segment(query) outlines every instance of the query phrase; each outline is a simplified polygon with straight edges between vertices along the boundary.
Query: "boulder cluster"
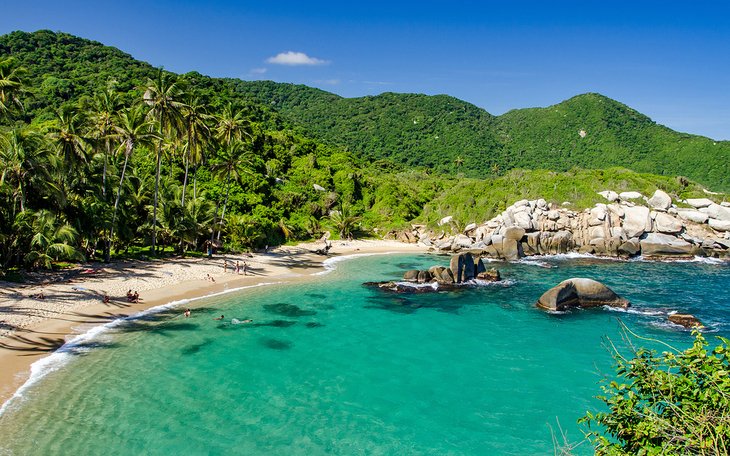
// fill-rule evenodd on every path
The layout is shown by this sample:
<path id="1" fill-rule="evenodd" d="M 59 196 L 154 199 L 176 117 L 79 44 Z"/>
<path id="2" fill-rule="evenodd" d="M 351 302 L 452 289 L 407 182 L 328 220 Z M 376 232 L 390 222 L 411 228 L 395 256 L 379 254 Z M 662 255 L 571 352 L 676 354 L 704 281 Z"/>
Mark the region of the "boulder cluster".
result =
<path id="1" fill-rule="evenodd" d="M 392 281 L 380 282 L 367 282 L 365 285 L 378 287 L 389 291 L 400 292 L 422 292 L 446 290 L 453 289 L 474 279 L 493 282 L 501 280 L 500 273 L 494 268 L 487 270 L 481 258 L 468 252 L 464 252 L 451 256 L 449 267 L 433 266 L 426 270 L 409 270 L 404 273 L 403 281 L 418 284 L 431 284 L 435 287 L 415 287 Z"/>
<path id="2" fill-rule="evenodd" d="M 405 273 L 403 279 L 404 281 L 420 283 L 436 282 L 443 285 L 462 284 L 470 280 L 477 279 L 491 281 L 499 281 L 500 277 L 499 272 L 495 269 L 487 270 L 481 258 L 468 252 L 452 255 L 450 262 L 449 267 L 433 266 L 426 270 L 410 270 Z"/>
<path id="3" fill-rule="evenodd" d="M 676 204 L 667 193 L 658 190 L 650 197 L 646 197 L 637 192 L 623 192 L 605 191 L 599 193 L 608 201 L 582 211 L 576 211 L 548 203 L 543 199 L 518 201 L 494 218 L 482 224 L 471 223 L 458 235 L 438 234 L 422 225 L 414 225 L 412 230 L 398 233 L 398 239 L 408 242 L 419 242 L 438 250 L 452 252 L 469 251 L 479 256 L 511 260 L 526 256 L 575 252 L 625 258 L 640 255 L 647 257 L 683 257 L 702 256 L 730 258 L 730 203 L 717 204 L 706 198 L 682 200 Z"/>

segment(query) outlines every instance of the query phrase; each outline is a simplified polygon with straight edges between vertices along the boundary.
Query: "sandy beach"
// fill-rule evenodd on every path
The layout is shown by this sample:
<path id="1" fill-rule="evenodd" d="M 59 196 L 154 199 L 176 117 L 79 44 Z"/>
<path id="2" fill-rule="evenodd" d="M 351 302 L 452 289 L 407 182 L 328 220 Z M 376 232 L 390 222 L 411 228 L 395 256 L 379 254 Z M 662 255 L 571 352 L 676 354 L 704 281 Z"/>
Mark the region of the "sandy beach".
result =
<path id="1" fill-rule="evenodd" d="M 235 288 L 273 282 L 281 283 L 303 280 L 323 270 L 325 260 L 343 255 L 394 252 L 425 252 L 427 248 L 420 245 L 380 240 L 358 240 L 354 241 L 334 241 L 328 256 L 316 254 L 314 250 L 323 248 L 322 242 L 279 247 L 268 252 L 249 255 L 216 255 L 212 258 L 186 258 L 158 260 L 145 262 L 133 261 L 106 264 L 95 263 L 61 275 L 48 275 L 48 282 L 30 285 L 0 282 L 0 403 L 4 403 L 29 377 L 31 365 L 59 348 L 68 340 L 94 327 L 157 306 L 184 299 L 202 297 Z M 127 295 L 129 290 L 140 292 L 139 303 L 128 302 Z M 244 261 L 248 266 L 245 276 L 243 269 Z M 110 298 L 105 303 L 105 293 Z M 236 273 L 236 261 L 240 267 Z"/>

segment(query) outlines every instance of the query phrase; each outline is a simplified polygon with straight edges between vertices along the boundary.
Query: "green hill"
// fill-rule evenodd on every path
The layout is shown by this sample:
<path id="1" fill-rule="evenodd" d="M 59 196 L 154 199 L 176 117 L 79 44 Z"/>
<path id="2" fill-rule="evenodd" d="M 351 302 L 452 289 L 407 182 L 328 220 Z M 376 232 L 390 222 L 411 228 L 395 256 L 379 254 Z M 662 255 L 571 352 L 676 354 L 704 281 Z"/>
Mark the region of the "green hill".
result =
<path id="1" fill-rule="evenodd" d="M 611 166 L 621 166 L 639 172 L 667 175 L 684 175 L 707 185 L 727 190 L 730 183 L 730 141 L 714 141 L 704 137 L 680 133 L 655 123 L 649 118 L 623 104 L 599 94 L 590 93 L 577 96 L 550 107 L 513 110 L 497 118 L 497 127 L 504 150 L 512 156 L 509 167 L 521 167 L 532 168 L 534 163 L 542 163 L 546 169 L 566 170 L 573 166 L 596 169 Z"/>
<path id="2" fill-rule="evenodd" d="M 682 175 L 718 190 L 730 190 L 730 143 L 677 132 L 657 124 L 644 115 L 618 102 L 598 94 L 580 95 L 550 107 L 514 110 L 497 117 L 473 105 L 449 96 L 389 93 L 359 98 L 346 98 L 307 86 L 260 81 L 210 78 L 196 73 L 182 75 L 196 91 L 203 94 L 206 102 L 215 105 L 229 101 L 246 105 L 254 111 L 258 121 L 270 126 L 295 128 L 318 140 L 337 145 L 366 160 L 383 160 L 402 167 L 479 178 L 502 174 L 516 168 L 564 171 L 575 167 L 588 168 L 622 167 L 667 176 Z M 114 48 L 63 33 L 39 31 L 34 33 L 16 32 L 0 37 L 0 56 L 12 55 L 28 68 L 31 85 L 37 88 L 34 99 L 28 107 L 28 118 L 43 119 L 62 103 L 89 96 L 112 77 L 119 82 L 119 89 L 138 97 L 134 89 L 155 71 L 152 67 Z"/>

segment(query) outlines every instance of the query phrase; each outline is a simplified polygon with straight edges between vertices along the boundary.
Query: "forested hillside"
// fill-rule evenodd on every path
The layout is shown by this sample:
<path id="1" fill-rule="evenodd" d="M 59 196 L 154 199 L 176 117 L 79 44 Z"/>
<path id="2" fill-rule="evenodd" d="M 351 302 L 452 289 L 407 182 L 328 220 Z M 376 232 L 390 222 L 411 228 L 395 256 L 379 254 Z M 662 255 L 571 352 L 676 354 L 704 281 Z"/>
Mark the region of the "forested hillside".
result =
<path id="1" fill-rule="evenodd" d="M 680 173 L 721 188 L 727 183 L 727 144 L 672 132 L 618 103 L 597 95 L 583 95 L 551 108 L 514 111 L 497 118 L 476 107 L 452 97 L 398 94 L 349 99 L 306 86 L 210 78 L 197 73 L 178 75 L 151 67 L 116 49 L 66 34 L 43 31 L 32 33 L 16 32 L 0 37 L 0 267 L 47 267 L 61 260 L 106 259 L 151 246 L 150 252 L 203 250 L 207 244 L 237 250 L 319 237 L 328 230 L 335 236 L 376 235 L 407 226 L 414 220 L 433 223 L 445 214 L 464 222 L 487 219 L 517 198 L 542 196 L 556 203 L 569 198 L 577 206 L 593 204 L 598 188 L 646 190 L 659 187 L 677 196 L 703 195 L 701 188 L 687 179 L 634 173 L 628 170 L 589 171 L 570 168 L 573 162 L 589 167 L 606 167 L 615 159 L 642 168 L 661 155 L 655 170 L 672 175 L 670 166 L 683 167 Z M 549 171 L 521 171 L 514 168 L 553 168 Z M 661 149 L 663 143 L 673 144 L 674 149 Z"/>
<path id="2" fill-rule="evenodd" d="M 671 176 L 684 175 L 717 189 L 727 190 L 730 186 L 730 141 L 714 141 L 704 137 L 676 132 L 653 122 L 650 118 L 616 101 L 601 95 L 592 93 L 577 96 L 556 105 L 545 108 L 513 110 L 497 118 L 497 128 L 505 150 L 513 156 L 513 166 L 531 168 L 527 163 L 540 163 L 545 169 L 566 170 L 573 166 L 597 169 L 612 166 L 621 166 L 639 172 Z"/>
<path id="3" fill-rule="evenodd" d="M 438 173 L 462 174 L 469 177 L 486 177 L 501 174 L 513 168 L 567 170 L 574 167 L 595 168 L 619 166 L 638 171 L 670 176 L 683 175 L 714 189 L 730 190 L 730 143 L 677 132 L 654 123 L 651 119 L 620 103 L 598 94 L 580 95 L 550 107 L 514 110 L 496 118 L 480 108 L 446 95 L 433 96 L 389 93 L 359 98 L 345 98 L 307 86 L 260 81 L 209 78 L 196 73 L 183 75 L 206 101 L 214 105 L 225 102 L 246 104 L 267 127 L 297 127 L 307 135 L 329 144 L 341 146 L 360 158 L 385 160 Z M 114 48 L 62 33 L 40 31 L 33 33 L 15 32 L 0 38 L 0 54 L 13 56 L 28 69 L 31 85 L 38 88 L 35 98 L 28 107 L 28 115 L 48 115 L 59 103 L 88 96 L 112 77 L 118 81 L 118 91 L 129 92 L 153 73 L 153 68 Z"/>

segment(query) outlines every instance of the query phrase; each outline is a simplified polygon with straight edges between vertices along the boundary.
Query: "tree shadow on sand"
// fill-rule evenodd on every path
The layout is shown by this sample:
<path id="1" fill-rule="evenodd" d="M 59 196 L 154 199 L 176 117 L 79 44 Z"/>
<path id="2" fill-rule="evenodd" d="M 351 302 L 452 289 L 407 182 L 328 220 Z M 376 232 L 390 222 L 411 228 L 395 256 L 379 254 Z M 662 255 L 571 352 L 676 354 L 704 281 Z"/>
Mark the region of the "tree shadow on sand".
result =
<path id="1" fill-rule="evenodd" d="M 87 354 L 90 350 L 103 348 L 106 349 L 119 347 L 120 343 L 95 340 L 89 340 L 78 343 L 69 344 L 65 345 L 65 340 L 61 337 L 45 337 L 31 338 L 15 334 L 8 337 L 8 342 L 4 341 L 0 342 L 0 347 L 9 350 L 23 352 L 25 356 L 31 356 L 39 354 L 54 352 L 62 348 L 62 353 L 67 353 L 76 356 L 82 356 Z"/>

